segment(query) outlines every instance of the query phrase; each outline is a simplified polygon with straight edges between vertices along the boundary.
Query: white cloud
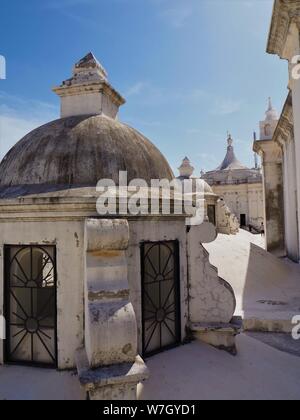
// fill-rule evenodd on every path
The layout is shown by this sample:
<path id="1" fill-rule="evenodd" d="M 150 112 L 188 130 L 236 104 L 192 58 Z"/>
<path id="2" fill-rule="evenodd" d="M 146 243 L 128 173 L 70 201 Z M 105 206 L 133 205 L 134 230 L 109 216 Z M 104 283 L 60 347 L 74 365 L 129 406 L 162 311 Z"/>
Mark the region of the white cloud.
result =
<path id="1" fill-rule="evenodd" d="M 31 119 L 40 119 L 41 115 L 43 120 L 46 117 L 52 118 L 55 114 L 57 117 L 58 107 L 50 103 L 39 100 L 33 99 L 29 99 L 9 94 L 3 91 L 0 91 L 0 114 L 19 115 L 21 114 Z"/>
<path id="2" fill-rule="evenodd" d="M 197 161 L 200 166 L 203 169 L 201 170 L 206 170 L 215 166 L 216 167 L 219 163 L 214 154 L 205 153 L 201 153 L 196 156 L 197 157 Z"/>
<path id="3" fill-rule="evenodd" d="M 95 19 L 94 15 L 90 16 L 85 13 L 89 13 L 92 6 L 99 7 L 99 0 L 60 0 L 58 1 L 54 0 L 50 2 L 48 2 L 41 7 L 45 8 L 51 12 L 58 13 L 62 14 L 66 18 L 74 21 L 83 27 L 88 28 L 94 31 L 99 31 L 99 22 Z"/>
<path id="4" fill-rule="evenodd" d="M 150 82 L 138 81 L 126 89 L 125 90 L 125 98 L 135 97 L 135 100 L 138 101 L 144 105 L 160 105 L 178 101 L 178 103 L 191 105 L 200 103 L 204 100 L 208 100 L 209 96 L 205 91 L 199 88 L 196 88 L 192 90 L 185 89 L 181 89 L 177 88 L 173 90 L 158 86 L 156 86 Z"/>
<path id="5" fill-rule="evenodd" d="M 244 0 L 245 1 L 241 4 L 244 6 L 248 8 L 252 8 L 258 4 L 254 1 Z"/>
<path id="6" fill-rule="evenodd" d="M 154 128 L 156 127 L 160 127 L 163 125 L 162 122 L 153 120 L 153 121 L 138 118 L 134 117 L 126 116 L 125 114 L 125 117 L 124 122 L 132 126 L 133 127 L 139 127 L 137 126 Z"/>
<path id="7" fill-rule="evenodd" d="M 126 95 L 127 97 L 134 96 L 141 94 L 144 89 L 145 89 L 147 84 L 144 82 L 137 82 L 127 90 Z"/>
<path id="8" fill-rule="evenodd" d="M 1 160 L 11 147 L 27 133 L 29 132 L 39 125 L 39 122 L 35 121 L 29 121 L 25 119 L 0 115 L 0 158 Z"/>
<path id="9" fill-rule="evenodd" d="M 168 9 L 162 12 L 161 15 L 165 20 L 169 22 L 172 26 L 176 28 L 180 28 L 184 27 L 188 20 L 192 15 L 193 13 L 193 9 L 192 7 L 184 6 L 179 6 L 177 7 Z"/>
<path id="10" fill-rule="evenodd" d="M 199 88 L 189 89 L 181 88 L 167 89 L 163 87 L 157 86 L 149 82 L 142 81 L 138 81 L 128 88 L 125 96 L 126 98 L 135 97 L 135 100 L 144 105 L 159 105 L 177 102 L 178 104 L 195 105 L 205 104 L 206 108 L 210 109 L 211 114 L 224 116 L 234 114 L 240 111 L 243 104 L 242 100 L 236 100 L 229 98 L 215 97 L 211 94 L 203 89 Z"/>
<path id="11" fill-rule="evenodd" d="M 127 89 L 125 97 L 129 98 L 131 97 L 135 97 L 135 101 L 146 106 L 152 106 L 158 104 L 162 104 L 167 102 L 171 99 L 166 89 L 159 87 L 147 82 L 138 81 Z"/>
<path id="12" fill-rule="evenodd" d="M 59 10 L 66 8 L 77 6 L 87 6 L 97 2 L 97 0 L 63 0 L 55 1 L 57 0 L 53 0 L 50 2 L 46 3 L 44 7 L 48 9 Z"/>
<path id="13" fill-rule="evenodd" d="M 227 98 L 227 99 L 222 98 L 218 98 L 215 102 L 213 109 L 212 108 L 212 113 L 218 115 L 230 115 L 236 113 L 241 110 L 242 103 L 243 102 L 239 101 Z"/>
<path id="14" fill-rule="evenodd" d="M 187 134 L 196 135 L 198 135 L 203 133 L 203 130 L 199 128 L 190 128 L 186 130 Z"/>
<path id="15" fill-rule="evenodd" d="M 27 100 L 23 98 L 7 94 L 8 93 L 0 91 L 0 99 L 2 103 L 0 105 L 0 160 L 8 152 L 11 147 L 25 135 L 31 131 L 47 122 L 57 118 L 59 116 L 57 107 L 48 103 L 31 99 Z"/>
<path id="16" fill-rule="evenodd" d="M 235 144 L 246 145 L 247 147 L 247 151 L 249 148 L 249 141 L 243 140 L 239 138 L 234 138 L 234 142 Z M 250 142 L 251 144 L 251 141 Z"/>

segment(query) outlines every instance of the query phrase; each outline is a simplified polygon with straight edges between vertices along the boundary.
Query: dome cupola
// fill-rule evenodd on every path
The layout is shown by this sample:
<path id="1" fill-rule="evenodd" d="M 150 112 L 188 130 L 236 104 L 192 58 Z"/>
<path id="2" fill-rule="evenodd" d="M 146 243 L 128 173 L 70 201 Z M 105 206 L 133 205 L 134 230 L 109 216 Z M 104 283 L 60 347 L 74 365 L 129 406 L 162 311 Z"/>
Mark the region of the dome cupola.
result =
<path id="1" fill-rule="evenodd" d="M 192 176 L 194 171 L 194 167 L 192 166 L 190 161 L 188 157 L 185 157 L 182 162 L 181 166 L 178 169 L 180 174 L 180 178 L 184 179 L 188 179 Z"/>
<path id="2" fill-rule="evenodd" d="M 107 74 L 103 67 L 96 59 L 93 54 L 89 53 L 74 66 L 72 78 L 63 82 L 60 86 L 53 90 L 61 97 L 61 119 L 51 122 L 34 130 L 22 139 L 9 151 L 0 164 L 0 187 L 5 187 L 28 186 L 42 185 L 57 189 L 81 186 L 96 186 L 100 179 L 111 179 L 118 185 L 120 171 L 127 171 L 128 182 L 138 177 L 150 183 L 151 179 L 165 179 L 172 180 L 174 176 L 169 164 L 157 148 L 146 138 L 136 130 L 118 121 L 117 116 L 119 107 L 126 101 L 109 83 Z"/>
<path id="3" fill-rule="evenodd" d="M 98 61 L 92 53 L 89 53 L 76 64 L 73 69 L 73 75 L 70 79 L 64 80 L 60 86 L 53 88 L 53 90 L 61 99 L 61 118 L 72 116 L 92 114 L 105 115 L 111 118 L 116 118 L 119 110 L 119 107 L 125 103 L 125 99 L 108 83 L 108 75 L 103 66 Z"/>

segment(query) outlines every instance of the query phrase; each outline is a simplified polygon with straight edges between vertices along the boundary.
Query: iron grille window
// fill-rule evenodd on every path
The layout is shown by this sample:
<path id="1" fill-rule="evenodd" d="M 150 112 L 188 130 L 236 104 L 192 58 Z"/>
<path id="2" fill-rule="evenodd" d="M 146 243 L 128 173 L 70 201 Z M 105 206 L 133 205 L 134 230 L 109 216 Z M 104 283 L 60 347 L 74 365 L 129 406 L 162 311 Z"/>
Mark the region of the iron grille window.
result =
<path id="1" fill-rule="evenodd" d="M 142 302 L 143 324 L 143 355 L 149 355 L 154 354 L 165 349 L 170 348 L 180 343 L 180 298 L 179 269 L 179 248 L 177 240 L 168 242 L 146 243 L 142 244 L 141 250 L 142 254 Z"/>
<path id="2" fill-rule="evenodd" d="M 6 362 L 36 365 L 44 365 L 56 367 L 57 363 L 56 322 L 56 250 L 54 246 L 5 246 L 5 287 L 6 291 L 5 308 L 7 325 Z"/>

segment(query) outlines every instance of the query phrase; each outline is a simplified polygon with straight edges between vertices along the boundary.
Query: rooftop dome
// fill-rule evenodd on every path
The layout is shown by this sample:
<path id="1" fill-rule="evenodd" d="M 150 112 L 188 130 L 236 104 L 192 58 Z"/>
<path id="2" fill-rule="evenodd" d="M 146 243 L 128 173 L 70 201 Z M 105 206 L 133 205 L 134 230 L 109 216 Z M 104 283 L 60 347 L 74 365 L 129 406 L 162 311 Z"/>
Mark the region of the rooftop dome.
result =
<path id="1" fill-rule="evenodd" d="M 172 171 L 166 160 L 157 148 L 141 134 L 128 126 L 108 117 L 99 115 L 89 115 L 63 118 L 49 123 L 29 133 L 12 148 L 4 158 L 0 165 L 0 186 L 9 186 L 43 184 L 74 186 L 95 186 L 100 179 L 106 178 L 113 179 L 118 186 L 119 171 L 128 171 L 128 181 L 135 178 L 141 178 L 150 183 L 150 179 L 174 178 Z"/>
<path id="2" fill-rule="evenodd" d="M 207 182 L 203 180 L 204 193 L 206 194 L 215 195 L 215 194 L 212 188 Z"/>
<path id="3" fill-rule="evenodd" d="M 52 90 L 61 98 L 61 119 L 49 123 L 29 133 L 11 149 L 0 164 L 0 186 L 2 190 L 6 187 L 37 185 L 60 186 L 66 188 L 76 186 L 94 186 L 102 179 L 111 179 L 118 185 L 120 171 L 127 171 L 128 177 L 128 182 L 136 178 L 144 179 L 149 185 L 151 179 L 173 179 L 174 175 L 167 161 L 156 147 L 140 133 L 126 125 L 118 122 L 118 115 L 119 107 L 125 103 L 125 99 L 109 84 L 107 73 L 91 52 L 73 66 L 73 76 Z"/>
<path id="4" fill-rule="evenodd" d="M 185 157 L 182 162 L 181 166 L 177 169 L 179 169 L 180 176 L 176 179 L 178 179 L 183 182 L 188 179 L 192 180 L 192 187 L 194 192 L 196 192 L 196 190 L 200 188 L 200 192 L 202 190 L 201 189 L 200 185 L 201 185 L 206 196 L 207 195 L 215 195 L 210 185 L 204 180 L 203 179 L 192 176 L 194 171 L 194 169 L 188 157 Z M 197 184 L 200 180 L 201 184 L 197 185 Z"/>

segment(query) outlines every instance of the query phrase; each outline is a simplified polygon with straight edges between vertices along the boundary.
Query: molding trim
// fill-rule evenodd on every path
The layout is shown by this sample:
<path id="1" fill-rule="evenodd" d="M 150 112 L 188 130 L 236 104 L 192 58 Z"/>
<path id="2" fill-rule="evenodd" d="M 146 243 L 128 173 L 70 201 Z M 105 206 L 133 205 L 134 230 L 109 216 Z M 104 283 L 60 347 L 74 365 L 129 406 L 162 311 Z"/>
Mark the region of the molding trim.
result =
<path id="1" fill-rule="evenodd" d="M 293 109 L 292 94 L 290 91 L 289 93 L 283 109 L 281 116 L 279 120 L 278 125 L 274 134 L 273 139 L 277 144 L 282 145 L 282 142 L 288 143 L 294 139 L 294 132 L 293 113 Z"/>
<path id="2" fill-rule="evenodd" d="M 275 0 L 273 10 L 271 25 L 269 35 L 267 48 L 267 52 L 271 54 L 278 54 L 281 58 L 285 58 L 283 53 L 286 42 L 288 36 L 290 25 L 295 21 L 300 28 L 300 4 L 298 0 Z"/>

